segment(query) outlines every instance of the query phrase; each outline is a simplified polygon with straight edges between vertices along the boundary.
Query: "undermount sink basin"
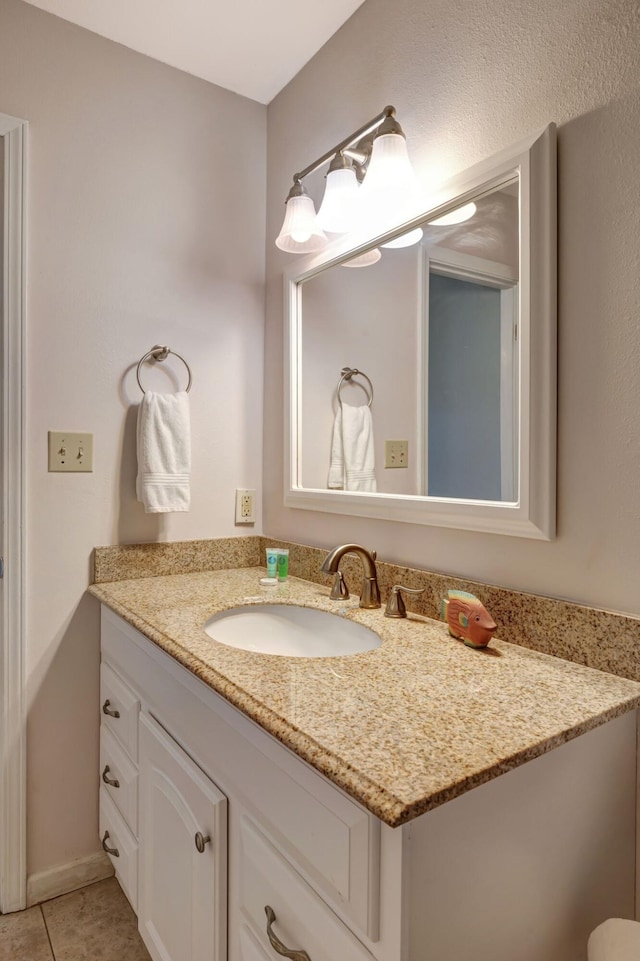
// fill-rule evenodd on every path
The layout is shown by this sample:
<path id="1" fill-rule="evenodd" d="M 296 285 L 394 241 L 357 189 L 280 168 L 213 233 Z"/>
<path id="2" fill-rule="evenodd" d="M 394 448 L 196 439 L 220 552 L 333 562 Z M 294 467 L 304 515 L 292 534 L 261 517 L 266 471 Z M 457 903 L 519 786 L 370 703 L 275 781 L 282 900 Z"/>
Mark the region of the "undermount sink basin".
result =
<path id="1" fill-rule="evenodd" d="M 270 655 L 294 657 L 330 657 L 351 655 L 377 648 L 381 643 L 380 637 L 367 627 L 340 616 L 322 610 L 288 605 L 260 604 L 244 607 L 236 607 L 215 615 L 206 622 L 204 629 L 213 640 L 232 647 Z"/>

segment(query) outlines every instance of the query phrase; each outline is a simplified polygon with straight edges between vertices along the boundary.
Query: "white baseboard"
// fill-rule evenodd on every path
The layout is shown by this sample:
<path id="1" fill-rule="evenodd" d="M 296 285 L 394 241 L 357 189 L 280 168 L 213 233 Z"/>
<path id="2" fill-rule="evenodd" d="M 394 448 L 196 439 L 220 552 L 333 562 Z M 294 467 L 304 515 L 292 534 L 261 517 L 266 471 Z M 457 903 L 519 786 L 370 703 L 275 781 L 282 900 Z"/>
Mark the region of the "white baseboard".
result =
<path id="1" fill-rule="evenodd" d="M 92 883 L 110 877 L 115 873 L 110 860 L 103 851 L 47 870 L 30 875 L 27 881 L 27 906 L 31 906 L 51 899 L 78 889 Z"/>

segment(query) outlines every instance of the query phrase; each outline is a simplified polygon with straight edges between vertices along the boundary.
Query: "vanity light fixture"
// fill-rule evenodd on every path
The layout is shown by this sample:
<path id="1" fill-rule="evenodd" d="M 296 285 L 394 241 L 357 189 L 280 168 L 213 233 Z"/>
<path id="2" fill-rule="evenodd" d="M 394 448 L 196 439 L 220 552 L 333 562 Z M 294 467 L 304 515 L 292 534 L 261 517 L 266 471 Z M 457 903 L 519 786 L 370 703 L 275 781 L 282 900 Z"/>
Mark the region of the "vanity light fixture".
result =
<path id="1" fill-rule="evenodd" d="M 293 184 L 286 201 L 285 219 L 275 245 L 288 252 L 307 253 L 319 251 L 328 243 L 327 234 L 345 234 L 355 230 L 361 235 L 378 235 L 411 218 L 420 210 L 422 199 L 420 186 L 409 161 L 404 132 L 395 117 L 395 108 L 387 105 L 381 113 L 292 177 Z M 324 198 L 318 214 L 301 181 L 330 161 Z M 384 245 L 389 247 L 408 246 L 421 240 L 422 232 L 419 228 Z M 374 261 L 370 253 L 354 259 L 349 266 L 363 266 Z"/>

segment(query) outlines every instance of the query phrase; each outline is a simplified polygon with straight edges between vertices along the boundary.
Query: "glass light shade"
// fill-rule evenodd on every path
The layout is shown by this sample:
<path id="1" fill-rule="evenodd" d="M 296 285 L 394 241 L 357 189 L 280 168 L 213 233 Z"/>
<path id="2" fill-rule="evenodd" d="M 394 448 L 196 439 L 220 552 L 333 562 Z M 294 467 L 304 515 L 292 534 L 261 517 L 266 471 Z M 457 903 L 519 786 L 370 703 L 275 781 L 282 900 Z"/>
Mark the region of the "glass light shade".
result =
<path id="1" fill-rule="evenodd" d="M 327 176 L 324 197 L 317 216 L 317 222 L 321 229 L 329 233 L 341 234 L 347 233 L 353 229 L 359 213 L 359 187 L 355 170 L 349 167 L 330 171 Z"/>
<path id="2" fill-rule="evenodd" d="M 372 265 L 378 262 L 382 256 L 381 251 L 377 248 L 373 248 L 373 249 L 362 254 L 347 261 L 343 262 L 341 266 L 352 268 L 364 267 Z"/>
<path id="3" fill-rule="evenodd" d="M 419 213 L 423 206 L 422 192 L 409 160 L 405 138 L 396 132 L 377 136 L 374 140 L 371 156 L 363 185 L 359 190 L 362 225 L 372 234 L 382 233 L 407 220 Z"/>
<path id="4" fill-rule="evenodd" d="M 471 202 L 456 209 L 436 219 L 429 221 L 429 225 L 438 226 L 447 226 L 462 223 L 473 217 L 476 212 L 477 208 L 475 203 Z"/>
<path id="5" fill-rule="evenodd" d="M 285 251 L 295 253 L 315 252 L 322 249 L 327 243 L 326 236 L 319 226 L 313 201 L 308 195 L 290 197 L 286 204 L 286 211 L 284 221 L 279 235 L 275 242 L 277 247 Z"/>

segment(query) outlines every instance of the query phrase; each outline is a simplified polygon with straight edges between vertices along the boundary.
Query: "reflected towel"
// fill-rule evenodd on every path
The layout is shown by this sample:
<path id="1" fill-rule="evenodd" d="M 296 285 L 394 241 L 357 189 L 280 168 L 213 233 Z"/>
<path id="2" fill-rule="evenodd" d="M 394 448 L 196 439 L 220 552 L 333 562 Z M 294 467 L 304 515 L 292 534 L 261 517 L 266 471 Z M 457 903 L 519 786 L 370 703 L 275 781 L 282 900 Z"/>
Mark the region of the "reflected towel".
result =
<path id="1" fill-rule="evenodd" d="M 377 492 L 375 473 L 375 454 L 372 415 L 369 406 L 354 407 L 344 404 L 338 407 L 334 423 L 328 484 L 328 489 L 342 489 L 350 491 Z"/>
<path id="2" fill-rule="evenodd" d="M 190 471 L 191 467 L 189 398 L 185 391 L 169 394 L 157 393 L 146 391 L 138 410 L 137 439 L 138 473 L 136 483 L 137 499 L 143 503 L 147 513 L 160 513 L 190 510 Z"/>
<path id="3" fill-rule="evenodd" d="M 340 490 L 344 489 L 344 463 L 342 433 L 342 407 L 339 405 L 334 421 L 332 439 L 330 465 L 327 485 L 329 489 L 336 489 Z"/>

